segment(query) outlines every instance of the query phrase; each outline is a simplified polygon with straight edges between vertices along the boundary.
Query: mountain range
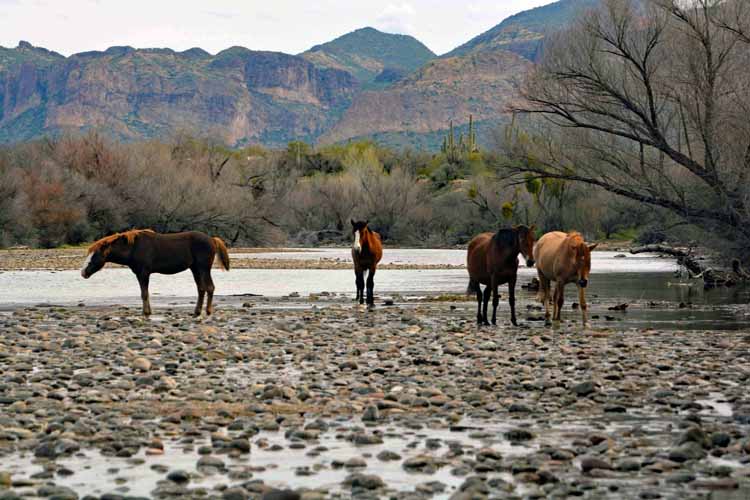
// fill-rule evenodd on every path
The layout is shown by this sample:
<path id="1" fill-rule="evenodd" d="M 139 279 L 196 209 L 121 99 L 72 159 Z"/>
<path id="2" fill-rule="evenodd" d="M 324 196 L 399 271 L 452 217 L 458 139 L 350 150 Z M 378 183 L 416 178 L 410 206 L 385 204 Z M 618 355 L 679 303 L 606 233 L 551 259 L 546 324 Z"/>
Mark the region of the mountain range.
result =
<path id="1" fill-rule="evenodd" d="M 179 131 L 216 137 L 235 147 L 255 143 L 277 148 L 293 140 L 326 144 L 357 138 L 372 138 L 393 146 L 437 147 L 451 121 L 460 129 L 473 114 L 480 140 L 506 119 L 505 108 L 523 77 L 539 59 L 547 35 L 566 27 L 580 10 L 596 6 L 600 0 L 560 0 L 545 6 L 519 13 L 443 56 L 438 56 L 413 37 L 384 33 L 372 28 L 362 28 L 296 55 L 232 47 L 213 55 L 199 48 L 178 52 L 168 49 L 137 49 L 125 46 L 65 56 L 21 41 L 16 48 L 0 48 L 0 144 L 24 141 L 52 134 L 96 130 L 121 141 L 168 137 Z"/>

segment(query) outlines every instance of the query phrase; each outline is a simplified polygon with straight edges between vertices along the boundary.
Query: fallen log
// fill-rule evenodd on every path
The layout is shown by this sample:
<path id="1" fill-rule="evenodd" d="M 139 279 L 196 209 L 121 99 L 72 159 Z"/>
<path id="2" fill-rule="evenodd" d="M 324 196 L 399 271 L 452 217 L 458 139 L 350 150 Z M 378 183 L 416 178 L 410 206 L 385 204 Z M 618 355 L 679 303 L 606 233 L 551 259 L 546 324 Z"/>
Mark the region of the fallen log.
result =
<path id="1" fill-rule="evenodd" d="M 732 271 L 714 269 L 704 264 L 704 262 L 693 254 L 692 249 L 688 248 L 673 247 L 665 244 L 652 244 L 630 249 L 630 254 L 649 253 L 655 253 L 668 255 L 676 257 L 678 264 L 686 268 L 689 274 L 692 279 L 702 279 L 704 283 L 704 288 L 712 288 L 720 286 L 725 286 L 729 287 L 734 286 L 742 282 L 750 281 L 750 274 L 744 271 L 739 260 L 735 258 L 732 262 Z"/>

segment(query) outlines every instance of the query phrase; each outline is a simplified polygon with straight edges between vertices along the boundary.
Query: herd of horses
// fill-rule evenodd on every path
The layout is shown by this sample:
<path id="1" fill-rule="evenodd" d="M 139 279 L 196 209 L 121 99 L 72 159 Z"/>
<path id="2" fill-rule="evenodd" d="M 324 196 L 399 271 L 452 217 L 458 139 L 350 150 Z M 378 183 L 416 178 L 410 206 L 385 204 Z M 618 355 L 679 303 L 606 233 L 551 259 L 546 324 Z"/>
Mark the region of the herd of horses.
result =
<path id="1" fill-rule="evenodd" d="M 477 235 L 469 243 L 467 255 L 469 278 L 468 292 L 477 296 L 477 324 L 488 325 L 488 307 L 490 296 L 493 304 L 491 324 L 496 325 L 500 285 L 508 284 L 512 325 L 516 325 L 515 296 L 519 254 L 523 256 L 528 267 L 536 266 L 540 284 L 538 300 L 544 304 L 546 324 L 550 324 L 550 302 L 553 307 L 552 320 L 559 321 L 564 299 L 564 286 L 574 282 L 578 288 L 583 324 L 587 325 L 587 307 L 585 296 L 591 264 L 591 252 L 597 245 L 587 245 L 580 233 L 549 232 L 535 241 L 535 226 L 519 225 Z M 81 270 L 82 277 L 88 279 L 108 262 L 128 266 L 138 279 L 143 303 L 143 315 L 151 315 L 148 287 L 150 274 L 174 274 L 191 269 L 198 291 L 198 297 L 194 312 L 196 316 L 201 314 L 204 300 L 207 296 L 206 315 L 212 314 L 214 287 L 211 272 L 216 255 L 225 271 L 230 269 L 229 255 L 225 243 L 219 238 L 195 231 L 166 234 L 157 233 L 149 229 L 139 229 L 111 235 L 94 242 L 89 248 Z M 355 272 L 356 300 L 361 304 L 374 305 L 374 275 L 383 254 L 382 242 L 378 233 L 369 229 L 368 222 L 351 220 L 352 232 L 352 258 Z M 556 283 L 554 293 L 551 292 L 552 281 Z"/>

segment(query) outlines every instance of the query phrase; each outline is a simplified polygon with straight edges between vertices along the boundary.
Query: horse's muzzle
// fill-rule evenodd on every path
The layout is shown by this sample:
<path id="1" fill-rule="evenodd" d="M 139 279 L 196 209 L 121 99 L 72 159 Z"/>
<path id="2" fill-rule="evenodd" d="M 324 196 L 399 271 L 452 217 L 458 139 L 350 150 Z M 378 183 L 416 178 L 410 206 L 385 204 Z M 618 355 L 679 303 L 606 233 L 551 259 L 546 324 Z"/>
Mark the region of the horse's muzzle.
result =
<path id="1" fill-rule="evenodd" d="M 578 285 L 582 288 L 586 288 L 588 283 L 588 280 L 586 279 L 581 279 L 578 281 Z"/>
<path id="2" fill-rule="evenodd" d="M 81 276 L 85 279 L 87 279 L 91 276 L 87 274 L 85 270 L 83 270 L 81 272 Z"/>
<path id="3" fill-rule="evenodd" d="M 534 259 L 527 259 L 526 262 L 526 266 L 530 268 L 533 267 L 534 267 L 535 263 Z"/>

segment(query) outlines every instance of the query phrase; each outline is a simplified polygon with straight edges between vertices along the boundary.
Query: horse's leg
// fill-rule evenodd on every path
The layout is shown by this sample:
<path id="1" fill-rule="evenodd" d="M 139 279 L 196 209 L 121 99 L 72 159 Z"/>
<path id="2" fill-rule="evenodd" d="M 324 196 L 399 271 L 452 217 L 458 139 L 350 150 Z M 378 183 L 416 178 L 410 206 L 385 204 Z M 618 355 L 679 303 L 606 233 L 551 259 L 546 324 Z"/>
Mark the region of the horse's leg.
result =
<path id="1" fill-rule="evenodd" d="M 499 295 L 498 290 L 499 286 L 497 278 L 494 275 L 491 279 L 491 284 L 493 308 L 492 321 L 492 325 L 496 325 L 496 316 L 497 310 L 499 303 Z"/>
<path id="2" fill-rule="evenodd" d="M 356 266 L 354 270 L 355 274 L 355 283 L 356 293 L 355 302 L 359 301 L 360 296 L 359 291 L 359 274 L 356 268 Z"/>
<path id="3" fill-rule="evenodd" d="M 536 295 L 536 300 L 543 303 L 547 298 L 547 290 L 549 287 L 549 279 L 545 278 L 541 271 L 538 268 L 536 271 L 536 276 L 539 281 L 539 290 Z"/>
<path id="4" fill-rule="evenodd" d="M 198 297 L 196 305 L 194 311 L 194 316 L 200 316 L 204 298 L 205 292 L 202 274 L 200 270 L 195 269 L 191 269 L 197 289 L 198 293 Z"/>
<path id="5" fill-rule="evenodd" d="M 579 300 L 582 316 L 583 325 L 585 328 L 588 324 L 587 315 L 587 305 L 585 295 L 585 288 L 578 286 L 579 294 Z"/>
<path id="6" fill-rule="evenodd" d="M 151 311 L 149 295 L 148 286 L 149 288 L 149 280 L 150 276 L 148 272 L 140 272 L 137 276 L 139 283 L 141 291 L 141 295 L 143 308 L 143 314 L 147 316 L 151 315 Z"/>
<path id="7" fill-rule="evenodd" d="M 373 265 L 369 270 L 367 280 L 367 304 L 370 306 L 374 306 L 374 276 L 377 268 Z"/>
<path id="8" fill-rule="evenodd" d="M 491 294 L 491 289 L 489 284 L 485 286 L 483 294 L 483 325 L 489 325 L 488 316 L 488 306 Z"/>
<path id="9" fill-rule="evenodd" d="M 206 292 L 207 296 L 207 300 L 206 311 L 207 315 L 211 315 L 213 312 L 213 296 L 215 288 L 212 280 L 210 268 L 204 273 L 204 288 Z"/>
<path id="10" fill-rule="evenodd" d="M 364 271 L 356 271 L 356 276 L 357 298 L 360 304 L 364 304 L 364 290 L 365 286 L 364 279 Z"/>
<path id="11" fill-rule="evenodd" d="M 555 312 L 553 320 L 560 321 L 561 319 L 561 312 L 564 302 L 564 282 L 558 281 L 555 292 Z"/>
<path id="12" fill-rule="evenodd" d="M 508 283 L 509 293 L 509 299 L 508 299 L 511 311 L 511 323 L 515 326 L 517 326 L 517 322 L 515 306 L 515 288 L 517 276 L 515 275 L 510 278 Z"/>
<path id="13" fill-rule="evenodd" d="M 483 296 L 481 286 L 478 282 L 477 284 L 476 296 L 477 300 L 477 323 L 480 327 L 483 323 L 482 308 Z"/>
<path id="14" fill-rule="evenodd" d="M 551 326 L 550 315 L 550 302 L 551 282 L 546 278 L 539 273 L 540 289 L 538 296 L 543 304 L 545 309 L 545 326 Z"/>

